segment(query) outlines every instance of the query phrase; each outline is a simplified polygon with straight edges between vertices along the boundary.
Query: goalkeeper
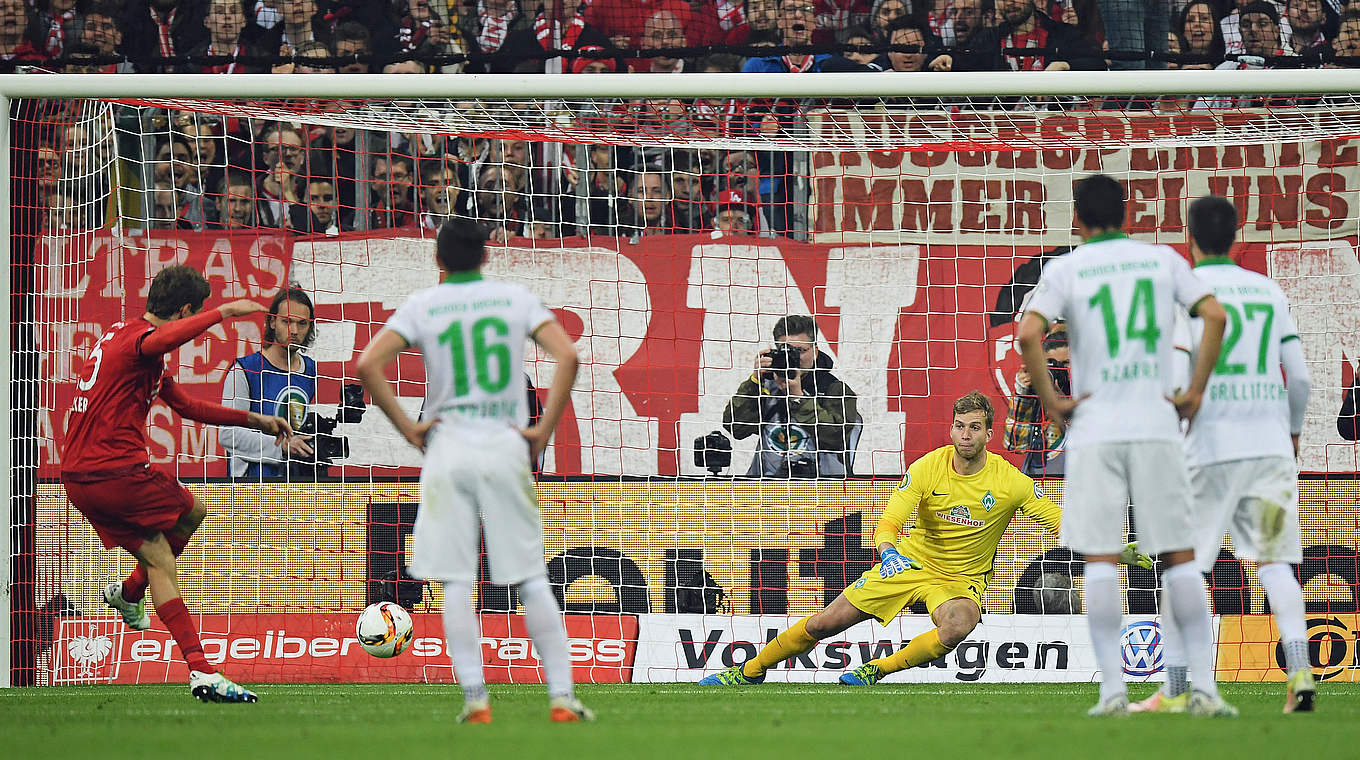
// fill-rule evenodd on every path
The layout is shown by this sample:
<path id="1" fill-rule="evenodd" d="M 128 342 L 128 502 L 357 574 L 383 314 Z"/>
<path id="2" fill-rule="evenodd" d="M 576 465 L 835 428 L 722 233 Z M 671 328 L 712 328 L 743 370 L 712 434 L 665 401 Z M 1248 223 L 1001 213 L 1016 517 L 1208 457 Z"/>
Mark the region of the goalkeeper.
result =
<path id="1" fill-rule="evenodd" d="M 841 684 L 872 685 L 892 673 L 929 663 L 954 649 L 980 623 L 982 598 L 990 577 L 998 543 L 1017 509 L 1024 512 L 1057 536 L 1062 509 L 1043 495 L 1036 483 L 1001 457 L 985 449 L 993 434 L 994 409 L 986 396 L 974 390 L 954 402 L 950 445 L 935 450 L 915 461 L 889 501 L 872 537 L 882 559 L 820 612 L 803 619 L 775 637 L 754 658 L 703 679 L 700 684 L 736 686 L 762 683 L 767 670 L 783 660 L 808 652 L 819 641 L 875 617 L 885 626 L 907 606 L 923 601 L 937 627 L 913 638 L 894 655 L 871 661 L 840 677 Z M 1130 544 L 1120 559 L 1150 568 L 1153 561 Z M 917 510 L 916 525 L 908 537 L 897 540 L 913 508 Z"/>

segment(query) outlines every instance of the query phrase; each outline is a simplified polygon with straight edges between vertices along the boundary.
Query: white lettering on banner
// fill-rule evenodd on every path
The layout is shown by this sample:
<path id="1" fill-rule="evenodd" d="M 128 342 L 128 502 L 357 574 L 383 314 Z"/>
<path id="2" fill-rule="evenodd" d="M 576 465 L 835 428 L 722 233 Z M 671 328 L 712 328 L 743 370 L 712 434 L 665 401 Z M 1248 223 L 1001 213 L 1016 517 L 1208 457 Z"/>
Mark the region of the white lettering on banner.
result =
<path id="1" fill-rule="evenodd" d="M 193 384 L 204 383 L 221 384 L 226 374 L 229 365 L 225 359 L 220 359 L 215 363 L 205 366 L 216 353 L 220 356 L 221 352 L 215 352 L 210 344 L 214 342 L 222 343 L 228 340 L 227 332 L 222 324 L 218 323 L 180 348 L 176 381 L 180 383 Z"/>
<path id="2" fill-rule="evenodd" d="M 1098 675 L 1084 615 L 989 615 L 953 652 L 930 664 L 887 676 L 886 683 L 943 682 L 1086 682 Z M 633 668 L 633 682 L 692 682 L 754 656 L 765 643 L 800 619 L 796 616 L 730 616 L 653 614 L 640 616 L 639 641 Z M 926 615 L 902 615 L 886 626 L 868 620 L 816 645 L 813 650 L 767 671 L 767 683 L 835 683 L 841 674 L 875 658 L 888 656 L 934 625 Z"/>
<path id="3" fill-rule="evenodd" d="M 679 442 L 683 446 L 721 426 L 724 408 L 740 383 L 753 373 L 757 352 L 773 346 L 772 330 L 776 322 L 787 314 L 812 314 L 778 247 L 720 244 L 695 246 L 692 253 L 686 300 L 686 306 L 704 310 L 699 386 L 698 412 L 680 416 Z M 753 458 L 758 435 L 733 442 L 732 471 L 742 475 Z M 704 474 L 688 457 L 681 457 L 681 474 Z M 832 354 L 830 347 L 819 338 L 818 349 Z"/>
<path id="4" fill-rule="evenodd" d="M 1012 244 L 1021 235 L 1027 244 L 1060 245 L 1072 241 L 1072 186 L 1076 177 L 1102 170 L 1125 182 L 1129 232 L 1162 242 L 1180 241 L 1184 229 L 1183 206 L 1187 199 L 1211 193 L 1231 198 L 1244 215 L 1243 238 L 1252 241 L 1332 239 L 1357 233 L 1354 193 L 1360 185 L 1356 144 L 1348 140 L 1231 144 L 1246 134 L 1263 141 L 1263 131 L 1235 133 L 1221 145 L 1130 147 L 1129 140 L 1217 130 L 1219 121 L 1186 128 L 1182 120 L 1162 119 L 1151 125 L 1143 118 L 1103 115 L 1080 117 L 1067 114 L 966 118 L 935 115 L 828 113 L 813 121 L 813 129 L 832 129 L 841 140 L 847 133 L 916 134 L 902 144 L 926 145 L 948 134 L 955 145 L 982 138 L 976 150 L 865 151 L 828 151 L 812 153 L 813 240 L 819 242 L 933 242 L 945 234 L 953 244 Z M 1258 114 L 1240 118 L 1224 114 L 1223 123 L 1242 128 L 1264 118 Z M 1005 150 L 1006 145 L 1047 146 L 1046 150 Z"/>
<path id="5" fill-rule="evenodd" d="M 483 270 L 489 275 L 520 283 L 536 294 L 547 307 L 566 310 L 581 321 L 580 335 L 573 335 L 582 365 L 572 395 L 572 408 L 579 429 L 582 471 L 603 474 L 651 475 L 657 473 L 657 420 L 640 416 L 619 384 L 616 373 L 642 345 L 652 313 L 646 278 L 631 260 L 616 251 L 595 247 L 539 250 L 511 248 L 500 249 Z M 552 376 L 553 362 L 532 344 L 526 355 L 536 387 L 546 388 Z M 556 462 L 556 448 L 550 453 Z M 571 333 L 575 326 L 565 325 Z"/>
<path id="6" fill-rule="evenodd" d="M 1316 242 L 1303 244 L 1270 246 L 1266 254 L 1266 270 L 1289 298 L 1291 312 L 1300 334 L 1314 393 L 1310 396 L 1306 415 L 1309 419 L 1333 421 L 1341 404 L 1335 389 L 1341 388 L 1341 362 L 1345 356 L 1353 363 L 1360 359 L 1360 310 L 1357 306 L 1357 295 L 1360 291 L 1360 261 L 1355 247 L 1345 242 Z M 1319 470 L 1354 468 L 1354 454 L 1340 437 L 1334 424 L 1305 425 L 1300 441 L 1300 469 Z M 1342 462 L 1327 462 L 1329 451 Z"/>
<path id="7" fill-rule="evenodd" d="M 855 463 L 855 473 L 897 473 L 902 467 L 901 442 L 905 413 L 888 411 L 888 373 L 900 311 L 916 301 L 920 254 L 919 246 L 886 246 L 834 248 L 829 252 L 826 286 L 826 305 L 840 308 L 838 331 L 838 366 L 834 372 L 857 394 L 857 407 L 864 422 Z"/>

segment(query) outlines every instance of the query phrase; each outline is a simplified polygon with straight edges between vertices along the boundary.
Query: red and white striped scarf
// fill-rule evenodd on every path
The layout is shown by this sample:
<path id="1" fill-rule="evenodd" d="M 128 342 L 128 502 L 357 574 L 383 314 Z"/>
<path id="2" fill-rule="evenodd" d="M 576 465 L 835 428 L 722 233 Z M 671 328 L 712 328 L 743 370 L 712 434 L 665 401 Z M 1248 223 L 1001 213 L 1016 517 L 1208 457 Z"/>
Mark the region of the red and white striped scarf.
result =
<path id="1" fill-rule="evenodd" d="M 790 56 L 787 55 L 783 56 L 783 61 L 790 73 L 805 73 L 809 71 L 815 63 L 815 57 L 809 54 L 804 56 L 804 61 L 800 64 L 794 64 Z"/>
<path id="2" fill-rule="evenodd" d="M 545 50 L 555 49 L 552 37 L 555 23 L 548 20 L 544 15 L 540 14 L 536 18 L 534 24 L 534 32 L 541 47 Z M 569 22 L 560 42 L 560 49 L 571 50 L 575 49 L 578 40 L 585 27 L 585 23 L 578 14 Z"/>
<path id="3" fill-rule="evenodd" d="M 224 64 L 220 64 L 205 66 L 202 73 L 219 74 L 235 74 L 239 65 L 237 58 L 239 58 L 242 52 L 239 42 L 230 54 L 231 62 Z M 210 43 L 206 51 L 206 56 L 211 57 L 225 54 L 216 49 L 215 43 Z"/>
<path id="4" fill-rule="evenodd" d="M 719 0 L 716 8 L 719 19 L 719 25 L 722 30 L 729 31 L 744 24 L 746 20 L 743 4 L 740 0 Z"/>
<path id="5" fill-rule="evenodd" d="M 481 23 L 481 29 L 476 40 L 481 52 L 489 53 L 498 51 L 507 37 L 510 25 L 516 15 L 517 3 L 512 2 L 508 5 L 506 13 L 498 17 L 490 15 L 487 11 L 485 0 L 480 0 L 478 4 L 478 12 Z"/>
<path id="6" fill-rule="evenodd" d="M 52 17 L 45 44 L 47 54 L 51 57 L 57 57 L 62 54 L 64 46 L 64 24 L 72 22 L 77 15 L 74 8 Z"/>
<path id="7" fill-rule="evenodd" d="M 175 53 L 174 42 L 171 29 L 177 10 L 172 8 L 163 21 L 154 8 L 150 8 L 149 12 L 152 19 L 158 28 L 159 48 L 161 57 L 173 57 Z"/>

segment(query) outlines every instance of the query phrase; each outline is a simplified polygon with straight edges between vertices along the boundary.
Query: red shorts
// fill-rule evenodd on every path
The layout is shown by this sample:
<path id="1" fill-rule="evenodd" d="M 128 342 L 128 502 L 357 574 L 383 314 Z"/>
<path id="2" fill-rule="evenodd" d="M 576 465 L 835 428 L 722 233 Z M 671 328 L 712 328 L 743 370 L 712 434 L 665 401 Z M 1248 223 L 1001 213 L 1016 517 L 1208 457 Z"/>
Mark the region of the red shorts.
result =
<path id="1" fill-rule="evenodd" d="M 68 499 L 86 518 L 99 535 L 105 548 L 120 546 L 134 553 L 146 539 L 170 530 L 193 507 L 193 496 L 177 480 L 162 472 L 140 465 L 131 468 L 103 473 L 61 474 Z"/>

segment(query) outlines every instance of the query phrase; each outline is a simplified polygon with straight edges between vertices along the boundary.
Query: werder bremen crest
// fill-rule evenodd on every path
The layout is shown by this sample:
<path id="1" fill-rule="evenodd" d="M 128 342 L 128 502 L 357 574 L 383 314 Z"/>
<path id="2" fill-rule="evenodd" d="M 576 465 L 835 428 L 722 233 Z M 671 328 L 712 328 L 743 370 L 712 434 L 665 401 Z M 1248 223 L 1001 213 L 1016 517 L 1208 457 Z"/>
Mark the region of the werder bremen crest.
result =
<path id="1" fill-rule="evenodd" d="M 995 505 L 996 501 L 993 495 L 990 491 L 987 491 L 981 501 L 981 505 L 983 506 L 984 510 L 989 512 L 993 507 Z"/>

